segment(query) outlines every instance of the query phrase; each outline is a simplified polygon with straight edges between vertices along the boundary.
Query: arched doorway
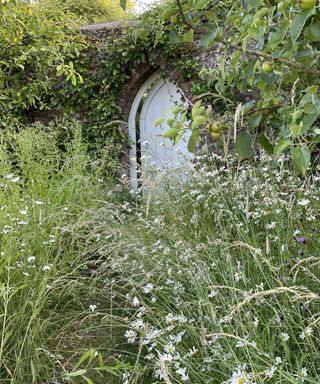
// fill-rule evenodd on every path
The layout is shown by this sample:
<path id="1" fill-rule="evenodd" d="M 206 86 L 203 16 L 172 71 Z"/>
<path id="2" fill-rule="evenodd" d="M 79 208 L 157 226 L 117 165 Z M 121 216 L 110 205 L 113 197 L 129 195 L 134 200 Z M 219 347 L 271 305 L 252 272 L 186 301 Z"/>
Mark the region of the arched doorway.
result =
<path id="1" fill-rule="evenodd" d="M 171 109 L 174 105 L 183 103 L 183 97 L 181 92 L 177 86 L 171 81 L 162 77 L 158 71 L 150 77 L 142 86 L 135 96 L 131 109 L 129 117 L 129 133 L 131 141 L 130 158 L 130 176 L 132 188 L 136 190 L 141 182 L 155 181 L 164 174 L 164 171 L 173 170 L 177 173 L 187 165 L 194 156 L 187 150 L 188 134 L 180 140 L 178 144 L 174 145 L 170 139 L 162 137 L 169 128 L 165 122 L 156 128 L 155 124 L 155 120 L 161 117 L 168 119 L 171 115 Z"/>

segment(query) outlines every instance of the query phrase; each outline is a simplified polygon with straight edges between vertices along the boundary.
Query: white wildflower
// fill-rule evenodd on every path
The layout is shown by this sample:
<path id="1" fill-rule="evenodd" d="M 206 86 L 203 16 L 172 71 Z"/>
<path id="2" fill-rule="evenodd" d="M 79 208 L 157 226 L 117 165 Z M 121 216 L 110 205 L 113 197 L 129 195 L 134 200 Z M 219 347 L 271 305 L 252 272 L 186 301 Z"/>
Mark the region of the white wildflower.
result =
<path id="1" fill-rule="evenodd" d="M 148 293 L 152 291 L 154 287 L 155 286 L 151 283 L 148 283 L 147 285 L 143 287 L 143 291 L 146 293 Z"/>
<path id="2" fill-rule="evenodd" d="M 236 348 L 241 348 L 245 346 L 246 344 L 247 346 L 247 343 L 243 341 L 237 341 L 236 346 Z"/>
<path id="3" fill-rule="evenodd" d="M 258 328 L 259 324 L 259 319 L 256 317 L 255 316 L 253 323 L 254 327 L 257 328 Z"/>
<path id="4" fill-rule="evenodd" d="M 215 290 L 211 290 L 209 294 L 208 295 L 209 298 L 212 298 L 218 295 L 218 292 Z"/>
<path id="5" fill-rule="evenodd" d="M 238 283 L 243 277 L 243 273 L 240 271 L 236 272 L 234 275 L 234 279 L 235 283 Z"/>
<path id="6" fill-rule="evenodd" d="M 172 342 L 169 342 L 168 344 L 164 346 L 165 353 L 166 352 L 172 354 L 174 354 L 176 350 L 176 349 Z"/>
<path id="7" fill-rule="evenodd" d="M 275 359 L 275 363 L 276 365 L 280 365 L 282 362 L 282 361 L 281 357 L 277 356 Z"/>
<path id="8" fill-rule="evenodd" d="M 302 378 L 306 378 L 308 374 L 307 371 L 309 370 L 305 367 L 302 368 L 300 373 Z"/>
<path id="9" fill-rule="evenodd" d="M 230 315 L 227 315 L 225 316 L 219 320 L 219 323 L 222 324 L 226 324 L 231 322 L 232 318 Z"/>
<path id="10" fill-rule="evenodd" d="M 303 198 L 302 200 L 298 201 L 298 202 L 297 204 L 301 206 L 305 206 L 309 205 L 310 201 L 309 199 Z"/>
<path id="11" fill-rule="evenodd" d="M 132 301 L 132 305 L 136 307 L 137 307 L 141 304 L 140 303 L 139 299 L 135 296 Z"/>
<path id="12" fill-rule="evenodd" d="M 273 365 L 274 366 L 270 366 L 272 367 L 266 371 L 265 372 L 265 376 L 268 378 L 272 378 L 277 369 L 277 366 Z"/>
<path id="13" fill-rule="evenodd" d="M 20 178 L 17 176 L 15 177 L 13 173 L 12 173 L 5 175 L 5 178 L 14 183 L 15 183 L 19 182 Z"/>
<path id="14" fill-rule="evenodd" d="M 186 355 L 187 357 L 191 357 L 195 355 L 198 351 L 199 350 L 194 347 L 193 346 L 191 350 L 190 348 Z"/>
<path id="15" fill-rule="evenodd" d="M 48 240 L 43 242 L 44 245 L 49 245 L 54 243 L 56 241 L 54 239 L 50 239 Z"/>
<path id="16" fill-rule="evenodd" d="M 143 329 L 145 325 L 143 320 L 142 319 L 138 319 L 136 320 L 135 320 L 131 322 L 131 326 L 136 329 Z"/>
<path id="17" fill-rule="evenodd" d="M 33 263 L 35 261 L 36 257 L 32 255 L 28 257 L 27 260 L 29 263 Z"/>
<path id="18" fill-rule="evenodd" d="M 311 327 L 307 327 L 299 336 L 301 340 L 304 340 L 306 337 L 311 336 L 311 335 L 313 331 L 313 330 Z"/>
<path id="19" fill-rule="evenodd" d="M 126 338 L 128 343 L 132 344 L 133 343 L 136 341 L 137 333 L 136 331 L 129 329 L 131 330 L 127 330 L 124 334 L 124 335 Z"/>
<path id="20" fill-rule="evenodd" d="M 188 381 L 189 377 L 187 373 L 185 368 L 182 368 L 180 367 L 176 369 L 176 373 L 180 376 L 182 381 Z"/>
<path id="21" fill-rule="evenodd" d="M 246 379 L 242 376 L 241 375 L 239 376 L 235 376 L 231 379 L 230 384 L 245 384 L 247 383 Z"/>
<path id="22" fill-rule="evenodd" d="M 301 371 L 296 374 L 295 375 L 296 378 L 301 380 L 301 384 L 302 383 L 306 380 L 305 379 L 308 375 L 308 369 L 305 367 L 304 366 L 301 370 Z"/>
<path id="23" fill-rule="evenodd" d="M 92 304 L 89 305 L 89 310 L 93 312 L 96 310 L 97 306 L 98 305 Z"/>
<path id="24" fill-rule="evenodd" d="M 266 225 L 266 229 L 274 229 L 276 225 L 276 222 L 271 222 L 271 223 Z"/>
<path id="25" fill-rule="evenodd" d="M 163 361 L 166 361 L 171 362 L 173 359 L 173 355 L 165 353 L 162 355 L 161 354 Z"/>
<path id="26" fill-rule="evenodd" d="M 141 318 L 143 315 L 145 311 L 145 307 L 144 306 L 140 306 L 142 307 L 139 307 L 139 312 L 137 312 L 136 316 L 137 318 Z"/>
<path id="27" fill-rule="evenodd" d="M 287 334 L 289 333 L 281 333 L 281 337 L 284 341 L 288 341 L 290 338 L 291 337 Z"/>
<path id="28" fill-rule="evenodd" d="M 177 343 L 180 343 L 185 333 L 185 331 L 182 331 L 180 332 L 176 335 L 170 335 L 170 339 Z"/>

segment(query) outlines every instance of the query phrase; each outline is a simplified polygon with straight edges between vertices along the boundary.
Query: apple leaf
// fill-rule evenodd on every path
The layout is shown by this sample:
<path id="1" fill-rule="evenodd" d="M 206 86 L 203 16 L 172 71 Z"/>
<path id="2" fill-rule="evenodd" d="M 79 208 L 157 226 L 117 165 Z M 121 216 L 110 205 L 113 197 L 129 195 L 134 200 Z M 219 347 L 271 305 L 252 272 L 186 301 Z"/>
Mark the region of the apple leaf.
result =
<path id="1" fill-rule="evenodd" d="M 311 155 L 309 150 L 306 144 L 302 144 L 302 145 L 297 147 L 293 149 L 292 153 L 292 157 L 298 170 L 305 176 L 308 168 L 310 164 Z"/>
<path id="2" fill-rule="evenodd" d="M 239 132 L 236 138 L 235 149 L 240 158 L 240 160 L 249 159 L 253 157 L 254 155 L 254 151 L 252 147 L 252 141 L 251 136 L 247 131 L 243 130 L 244 131 Z"/>
<path id="3" fill-rule="evenodd" d="M 194 30 L 192 29 L 190 30 L 183 35 L 183 41 L 187 43 L 191 43 L 193 41 L 194 35 Z"/>
<path id="4" fill-rule="evenodd" d="M 267 137 L 263 134 L 262 133 L 259 137 L 259 141 L 261 145 L 268 155 L 270 155 L 274 154 L 274 148 L 269 141 Z"/>
<path id="5" fill-rule="evenodd" d="M 316 11 L 315 8 L 311 9 L 303 12 L 297 13 L 295 17 L 294 17 L 290 26 L 289 33 L 290 36 L 292 41 L 295 42 L 299 37 L 307 20 L 313 15 L 314 15 Z"/>
<path id="6" fill-rule="evenodd" d="M 280 138 L 279 142 L 277 144 L 274 149 L 274 153 L 278 156 L 288 147 L 291 145 L 291 140 L 288 138 Z"/>

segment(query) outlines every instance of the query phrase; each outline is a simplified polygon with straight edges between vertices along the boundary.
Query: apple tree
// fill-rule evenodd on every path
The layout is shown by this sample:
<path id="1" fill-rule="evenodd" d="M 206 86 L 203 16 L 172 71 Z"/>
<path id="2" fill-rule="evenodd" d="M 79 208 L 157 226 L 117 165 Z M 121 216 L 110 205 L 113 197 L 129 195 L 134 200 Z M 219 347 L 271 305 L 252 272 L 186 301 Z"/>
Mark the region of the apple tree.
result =
<path id="1" fill-rule="evenodd" d="M 315 153 L 319 152 L 320 132 L 319 126 L 320 106 L 320 6 L 318 0 L 236 0 L 232 2 L 209 0 L 171 0 L 166 3 L 163 15 L 163 28 L 169 28 L 168 39 L 172 44 L 199 44 L 203 49 L 214 50 L 219 59 L 216 66 L 202 71 L 199 75 L 206 81 L 214 84 L 211 100 L 213 107 L 211 114 L 198 101 L 194 107 L 192 115 L 196 122 L 192 121 L 191 149 L 195 149 L 195 143 L 199 138 L 202 131 L 207 130 L 219 145 L 224 135 L 235 139 L 235 149 L 241 159 L 247 159 L 254 156 L 256 141 L 271 156 L 277 158 L 285 151 L 289 153 L 298 171 L 305 175 L 310 166 Z M 182 134 L 178 123 L 176 135 L 171 132 L 173 137 Z M 225 107 L 217 108 L 220 100 Z M 149 29 L 148 22 L 143 27 Z M 172 28 L 173 17 L 175 26 Z"/>

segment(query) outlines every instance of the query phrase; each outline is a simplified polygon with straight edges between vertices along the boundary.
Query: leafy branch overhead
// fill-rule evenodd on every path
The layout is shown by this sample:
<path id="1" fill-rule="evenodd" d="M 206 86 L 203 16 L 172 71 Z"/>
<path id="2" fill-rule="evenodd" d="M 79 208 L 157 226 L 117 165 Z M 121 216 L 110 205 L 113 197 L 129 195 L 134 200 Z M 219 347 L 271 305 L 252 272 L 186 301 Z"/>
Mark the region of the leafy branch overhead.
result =
<path id="1" fill-rule="evenodd" d="M 204 95 L 203 105 L 213 104 L 213 113 L 210 119 L 228 129 L 212 135 L 218 146 L 226 148 L 224 139 L 232 132 L 236 151 L 241 159 L 253 158 L 257 140 L 267 154 L 276 158 L 288 151 L 298 171 L 305 175 L 311 164 L 313 158 L 319 155 L 320 77 L 320 6 L 318 0 L 286 0 L 282 1 L 270 0 L 226 1 L 218 2 L 206 0 L 197 1 L 173 0 L 166 3 L 161 14 L 162 24 L 157 24 L 157 34 L 166 34 L 170 45 L 193 44 L 211 52 L 218 59 L 212 68 L 203 69 L 198 75 L 212 85 L 211 92 Z M 191 126 L 192 131 L 196 123 L 198 133 L 193 135 L 190 147 L 194 148 L 194 137 L 200 138 L 199 130 L 213 132 L 205 120 L 198 126 L 199 117 L 195 117 Z M 149 17 L 145 17 L 143 26 L 149 33 L 152 28 Z"/>

